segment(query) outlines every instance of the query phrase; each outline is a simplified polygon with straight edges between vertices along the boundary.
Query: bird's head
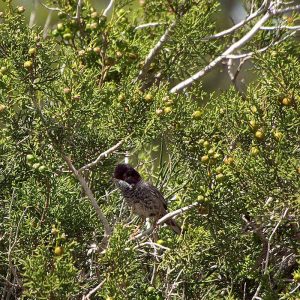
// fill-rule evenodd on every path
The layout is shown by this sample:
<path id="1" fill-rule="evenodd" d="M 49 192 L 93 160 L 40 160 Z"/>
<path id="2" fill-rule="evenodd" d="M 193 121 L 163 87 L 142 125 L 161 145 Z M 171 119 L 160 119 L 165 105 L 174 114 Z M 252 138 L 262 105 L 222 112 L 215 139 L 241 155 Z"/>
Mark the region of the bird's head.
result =
<path id="1" fill-rule="evenodd" d="M 128 164 L 119 164 L 115 167 L 113 179 L 120 180 L 127 182 L 129 184 L 136 184 L 143 179 L 141 177 L 140 175 L 133 167 Z"/>

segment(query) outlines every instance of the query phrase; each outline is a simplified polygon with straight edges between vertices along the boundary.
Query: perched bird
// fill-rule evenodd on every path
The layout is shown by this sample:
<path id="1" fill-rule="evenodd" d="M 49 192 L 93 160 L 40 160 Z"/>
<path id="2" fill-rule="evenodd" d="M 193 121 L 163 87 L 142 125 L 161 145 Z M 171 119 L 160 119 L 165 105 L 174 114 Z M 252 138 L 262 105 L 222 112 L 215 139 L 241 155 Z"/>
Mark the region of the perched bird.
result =
<path id="1" fill-rule="evenodd" d="M 114 174 L 114 180 L 117 186 L 120 190 L 127 203 L 131 208 L 133 213 L 137 214 L 139 216 L 144 220 L 149 217 L 153 219 L 155 224 L 162 217 L 167 214 L 167 205 L 166 201 L 163 196 L 160 192 L 156 187 L 149 183 L 144 181 L 140 175 L 133 167 L 128 164 L 119 164 L 115 167 Z M 183 231 L 178 224 L 172 219 L 168 219 L 165 223 L 170 226 L 175 233 L 179 234 Z"/>

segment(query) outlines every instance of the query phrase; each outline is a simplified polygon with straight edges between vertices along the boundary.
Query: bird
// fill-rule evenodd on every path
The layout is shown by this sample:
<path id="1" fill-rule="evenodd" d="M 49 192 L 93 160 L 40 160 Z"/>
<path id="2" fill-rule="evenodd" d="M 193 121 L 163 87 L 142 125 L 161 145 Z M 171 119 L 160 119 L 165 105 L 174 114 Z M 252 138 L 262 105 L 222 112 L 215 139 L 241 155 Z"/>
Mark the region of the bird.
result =
<path id="1" fill-rule="evenodd" d="M 168 213 L 167 207 L 167 203 L 165 199 L 159 190 L 149 182 L 144 181 L 138 171 L 134 169 L 131 165 L 127 164 L 118 164 L 115 168 L 113 176 L 116 185 L 125 199 L 132 212 L 142 218 L 144 222 L 146 218 L 150 218 L 154 220 L 154 226 L 156 225 L 157 221 Z M 164 222 L 177 234 L 181 234 L 182 230 L 180 226 L 171 218 Z"/>

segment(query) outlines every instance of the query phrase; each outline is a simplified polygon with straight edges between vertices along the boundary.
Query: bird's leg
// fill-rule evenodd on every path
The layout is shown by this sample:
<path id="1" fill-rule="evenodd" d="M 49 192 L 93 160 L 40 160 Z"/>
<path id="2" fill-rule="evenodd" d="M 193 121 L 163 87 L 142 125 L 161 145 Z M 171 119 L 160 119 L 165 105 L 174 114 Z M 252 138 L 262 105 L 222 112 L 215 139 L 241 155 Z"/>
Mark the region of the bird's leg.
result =
<path id="1" fill-rule="evenodd" d="M 153 231 L 152 235 L 153 237 L 153 241 L 155 242 L 159 239 L 158 232 L 158 227 L 157 222 L 159 219 L 160 218 L 155 218 L 153 224 Z"/>
<path id="2" fill-rule="evenodd" d="M 139 222 L 139 223 L 136 227 L 133 233 L 132 232 L 132 237 L 133 237 L 139 232 L 141 227 L 142 227 L 145 222 L 146 218 L 144 217 L 139 217 L 141 218 L 141 222 Z"/>

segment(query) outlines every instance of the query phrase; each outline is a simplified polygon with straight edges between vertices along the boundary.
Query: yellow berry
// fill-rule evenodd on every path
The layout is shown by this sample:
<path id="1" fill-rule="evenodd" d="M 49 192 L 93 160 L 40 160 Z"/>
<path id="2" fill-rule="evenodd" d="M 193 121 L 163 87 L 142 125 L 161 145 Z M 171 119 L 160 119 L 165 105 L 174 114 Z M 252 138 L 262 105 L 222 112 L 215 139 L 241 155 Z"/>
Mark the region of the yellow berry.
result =
<path id="1" fill-rule="evenodd" d="M 62 23 L 58 23 L 57 26 L 57 30 L 61 32 L 64 31 L 64 24 Z"/>
<path id="2" fill-rule="evenodd" d="M 98 17 L 98 13 L 96 12 L 92 12 L 91 14 L 91 18 L 94 19 Z"/>
<path id="3" fill-rule="evenodd" d="M 255 133 L 255 138 L 259 140 L 263 140 L 265 136 L 264 132 L 261 130 L 257 130 Z"/>
<path id="4" fill-rule="evenodd" d="M 145 95 L 144 98 L 146 102 L 151 102 L 153 99 L 153 95 L 150 93 L 149 93 Z"/>
<path id="5" fill-rule="evenodd" d="M 295 282 L 300 282 L 300 272 L 294 272 L 293 274 L 293 278 Z"/>
<path id="6" fill-rule="evenodd" d="M 167 114 L 172 112 L 172 108 L 170 107 L 165 107 L 164 109 L 164 113 Z"/>
<path id="7" fill-rule="evenodd" d="M 222 173 L 222 167 L 220 166 L 216 168 L 216 172 L 217 174 Z"/>
<path id="8" fill-rule="evenodd" d="M 251 130 L 255 131 L 257 128 L 257 124 L 255 120 L 251 120 L 249 121 L 249 125 L 251 129 Z"/>
<path id="9" fill-rule="evenodd" d="M 5 74 L 6 74 L 8 69 L 6 68 L 8 67 L 3 66 L 2 68 L 1 66 L 0 73 L 4 75 Z"/>
<path id="10" fill-rule="evenodd" d="M 6 106 L 4 104 L 0 104 L 0 113 L 1 113 L 6 110 Z"/>
<path id="11" fill-rule="evenodd" d="M 64 252 L 63 247 L 59 246 L 56 246 L 54 250 L 54 254 L 57 256 L 61 256 L 63 253 Z"/>
<path id="12" fill-rule="evenodd" d="M 208 156 L 214 156 L 215 152 L 215 150 L 213 149 L 209 149 L 208 154 Z"/>
<path id="13" fill-rule="evenodd" d="M 31 55 L 35 55 L 36 53 L 36 48 L 31 48 L 28 50 L 28 54 Z"/>
<path id="14" fill-rule="evenodd" d="M 156 243 L 160 245 L 165 245 L 166 243 L 163 239 L 159 239 L 159 241 L 158 239 Z"/>
<path id="15" fill-rule="evenodd" d="M 207 148 L 209 147 L 210 143 L 208 141 L 204 141 L 203 144 L 204 147 Z"/>
<path id="16" fill-rule="evenodd" d="M 196 110 L 198 111 L 194 111 L 192 115 L 192 118 L 196 120 L 200 119 L 203 113 L 202 111 Z"/>
<path id="17" fill-rule="evenodd" d="M 255 106 L 251 106 L 250 110 L 251 110 L 252 113 L 256 113 L 257 111 L 257 107 Z"/>
<path id="18" fill-rule="evenodd" d="M 224 174 L 220 173 L 216 175 L 216 181 L 219 182 L 225 181 L 224 180 L 225 178 Z"/>
<path id="19" fill-rule="evenodd" d="M 279 132 L 280 131 L 275 131 L 274 134 L 275 139 L 279 141 L 283 138 L 283 133 Z"/>
<path id="20" fill-rule="evenodd" d="M 126 98 L 125 94 L 121 93 L 120 95 L 119 93 L 118 100 L 119 102 L 123 102 L 127 99 Z"/>
<path id="21" fill-rule="evenodd" d="M 90 28 L 93 30 L 94 30 L 98 28 L 98 23 L 94 22 L 90 24 Z"/>
<path id="22" fill-rule="evenodd" d="M 230 165 L 234 162 L 234 158 L 232 157 L 227 157 L 224 161 L 224 162 L 226 165 Z"/>
<path id="23" fill-rule="evenodd" d="M 281 105 L 288 106 L 292 104 L 292 99 L 290 98 L 283 98 L 281 102 L 283 104 Z"/>
<path id="24" fill-rule="evenodd" d="M 72 34 L 70 33 L 67 33 L 63 34 L 63 39 L 66 40 L 71 40 L 72 38 Z"/>
<path id="25" fill-rule="evenodd" d="M 251 148 L 250 152 L 251 156 L 257 156 L 259 153 L 260 152 L 258 148 L 256 147 L 251 147 Z"/>
<path id="26" fill-rule="evenodd" d="M 209 156 L 207 155 L 205 155 L 201 157 L 201 161 L 204 163 L 208 162 L 209 160 Z"/>
<path id="27" fill-rule="evenodd" d="M 25 62 L 24 63 L 24 67 L 28 69 L 32 67 L 33 63 L 32 61 L 27 61 Z"/>

